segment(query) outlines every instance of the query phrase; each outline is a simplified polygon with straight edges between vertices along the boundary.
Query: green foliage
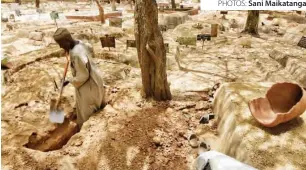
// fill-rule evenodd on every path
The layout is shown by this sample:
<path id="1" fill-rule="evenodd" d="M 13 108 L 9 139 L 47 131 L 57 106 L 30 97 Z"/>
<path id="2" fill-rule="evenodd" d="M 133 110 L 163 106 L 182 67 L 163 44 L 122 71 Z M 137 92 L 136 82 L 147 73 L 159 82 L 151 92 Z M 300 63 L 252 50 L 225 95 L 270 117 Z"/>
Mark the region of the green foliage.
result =
<path id="1" fill-rule="evenodd" d="M 59 19 L 59 17 L 58 12 L 54 11 L 53 10 L 50 14 L 51 19 L 54 20 Z"/>

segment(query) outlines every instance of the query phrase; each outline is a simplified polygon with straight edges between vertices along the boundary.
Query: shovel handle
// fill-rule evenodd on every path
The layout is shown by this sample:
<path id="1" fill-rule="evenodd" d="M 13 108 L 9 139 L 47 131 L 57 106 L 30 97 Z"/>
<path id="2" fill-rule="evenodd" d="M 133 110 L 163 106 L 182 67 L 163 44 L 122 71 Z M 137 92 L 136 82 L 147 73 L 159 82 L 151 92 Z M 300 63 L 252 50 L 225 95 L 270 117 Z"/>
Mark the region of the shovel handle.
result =
<path id="1" fill-rule="evenodd" d="M 70 57 L 68 53 L 66 53 L 66 57 L 67 61 L 65 67 L 64 73 L 61 86 L 60 91 L 57 102 L 56 103 L 55 108 L 57 108 L 60 101 L 60 100 L 64 86 L 64 83 L 65 79 L 68 69 L 70 61 Z"/>

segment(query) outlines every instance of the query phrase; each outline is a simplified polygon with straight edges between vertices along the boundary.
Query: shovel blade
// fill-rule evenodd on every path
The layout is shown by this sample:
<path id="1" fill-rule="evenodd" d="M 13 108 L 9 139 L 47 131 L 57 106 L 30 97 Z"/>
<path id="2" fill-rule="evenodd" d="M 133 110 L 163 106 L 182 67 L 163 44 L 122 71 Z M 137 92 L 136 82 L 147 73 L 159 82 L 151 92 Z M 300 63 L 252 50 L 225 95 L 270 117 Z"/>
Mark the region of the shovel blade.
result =
<path id="1" fill-rule="evenodd" d="M 56 106 L 56 101 L 55 99 L 51 99 L 50 106 L 49 120 L 53 123 L 63 123 L 64 121 L 64 117 L 65 115 L 63 111 L 58 109 Z"/>
<path id="2" fill-rule="evenodd" d="M 49 115 L 49 118 L 51 122 L 56 123 L 63 123 L 64 121 L 64 116 L 65 118 L 64 113 L 65 112 L 58 110 L 53 110 L 55 111 L 51 111 Z"/>

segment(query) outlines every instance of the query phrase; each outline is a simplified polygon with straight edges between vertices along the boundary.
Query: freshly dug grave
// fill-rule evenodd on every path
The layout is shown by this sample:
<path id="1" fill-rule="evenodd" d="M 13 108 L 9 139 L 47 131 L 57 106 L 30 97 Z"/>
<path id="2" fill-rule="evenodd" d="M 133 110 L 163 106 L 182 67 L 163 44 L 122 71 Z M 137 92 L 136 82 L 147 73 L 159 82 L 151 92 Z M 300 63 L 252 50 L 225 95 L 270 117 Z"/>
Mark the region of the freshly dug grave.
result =
<path id="1" fill-rule="evenodd" d="M 59 124 L 57 128 L 53 131 L 43 136 L 40 135 L 33 132 L 29 138 L 29 142 L 23 146 L 27 147 L 25 148 L 30 148 L 36 150 L 44 151 L 45 152 L 59 149 L 63 147 L 68 141 L 71 137 L 79 131 L 76 121 L 77 120 L 72 121 L 66 118 L 63 124 Z"/>
<path id="2" fill-rule="evenodd" d="M 64 57 L 56 50 L 54 55 L 49 57 L 55 49 L 51 48 L 43 52 L 47 56 L 42 56 L 41 52 L 28 53 L 31 55 L 30 61 L 22 60 L 14 62 L 17 69 L 8 70 L 5 86 L 6 91 L 3 95 L 2 110 L 2 168 L 17 169 L 30 169 L 34 167 L 41 169 L 140 169 L 145 166 L 150 169 L 159 168 L 187 169 L 197 155 L 188 144 L 187 136 L 198 123 L 198 119 L 210 110 L 198 109 L 194 103 L 200 102 L 201 96 L 196 93 L 174 93 L 173 101 L 157 103 L 150 101 L 144 101 L 140 96 L 141 81 L 140 76 L 140 70 L 117 62 L 95 58 L 95 62 L 100 69 L 108 87 L 112 105 L 108 105 L 104 110 L 97 113 L 86 122 L 78 134 L 73 115 L 74 89 L 71 85 L 65 87 L 61 106 L 68 115 L 64 124 L 60 125 L 51 124 L 48 119 L 50 99 L 56 96 L 59 90 L 54 85 L 60 81 L 60 77 L 66 62 Z M 68 72 L 68 77 L 72 73 Z"/>
<path id="3" fill-rule="evenodd" d="M 167 168 L 183 170 L 188 169 L 193 160 L 196 156 L 196 152 L 192 152 L 187 140 L 188 133 L 197 125 L 199 117 L 206 112 L 201 108 L 195 109 L 195 103 L 202 98 L 195 93 L 191 93 L 189 98 L 186 94 L 182 96 L 174 95 L 174 100 L 170 102 L 162 102 L 156 103 L 151 101 L 147 102 L 141 99 L 139 89 L 133 87 L 140 80 L 138 79 L 130 79 L 130 83 L 118 82 L 110 91 L 113 98 L 112 105 L 109 105 L 101 111 L 92 116 L 83 126 L 80 132 L 74 135 L 61 149 L 50 152 L 41 152 L 23 147 L 6 144 L 2 149 L 3 152 L 2 157 L 3 166 L 11 169 L 28 168 L 34 167 L 56 169 L 141 169 L 146 166 L 148 169 Z M 37 149 L 47 151 L 46 146 L 35 141 L 32 143 L 28 143 L 27 146 L 33 146 Z M 34 132 L 30 132 L 28 137 L 23 138 L 27 141 L 29 137 Z M 50 135 L 57 134 L 57 129 Z M 57 149 L 56 145 L 50 150 Z M 13 140 L 17 139 L 14 136 Z"/>

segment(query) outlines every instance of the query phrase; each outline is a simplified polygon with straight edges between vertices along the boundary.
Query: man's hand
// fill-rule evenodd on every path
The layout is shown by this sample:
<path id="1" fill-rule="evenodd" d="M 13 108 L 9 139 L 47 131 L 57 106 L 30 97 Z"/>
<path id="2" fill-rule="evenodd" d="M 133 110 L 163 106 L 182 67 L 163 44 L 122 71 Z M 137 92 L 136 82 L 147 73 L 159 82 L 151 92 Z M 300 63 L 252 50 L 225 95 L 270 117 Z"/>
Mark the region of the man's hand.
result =
<path id="1" fill-rule="evenodd" d="M 70 81 L 66 80 L 65 80 L 63 84 L 64 87 L 70 83 Z"/>
<path id="2" fill-rule="evenodd" d="M 68 52 L 65 53 L 65 55 L 68 63 L 69 61 L 70 63 L 70 56 Z"/>
<path id="3" fill-rule="evenodd" d="M 70 82 L 69 80 L 65 80 L 64 83 L 62 78 L 61 81 L 62 84 L 63 82 L 63 87 L 67 86 Z"/>

